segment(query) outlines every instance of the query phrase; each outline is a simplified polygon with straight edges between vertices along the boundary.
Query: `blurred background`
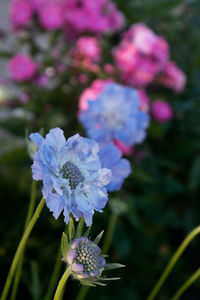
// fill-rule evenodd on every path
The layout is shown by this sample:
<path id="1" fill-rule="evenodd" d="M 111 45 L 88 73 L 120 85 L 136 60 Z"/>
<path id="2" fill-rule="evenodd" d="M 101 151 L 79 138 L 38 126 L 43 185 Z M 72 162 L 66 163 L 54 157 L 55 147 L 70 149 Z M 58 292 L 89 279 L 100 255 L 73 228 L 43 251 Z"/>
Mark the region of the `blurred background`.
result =
<path id="1" fill-rule="evenodd" d="M 102 51 L 101 69 L 89 68 L 83 64 L 76 67 L 67 66 L 76 35 L 63 39 L 64 33 L 40 28 L 34 17 L 31 26 L 22 30 L 13 26 L 10 21 L 10 9 L 11 1 L 0 0 L 0 200 L 0 287 L 2 288 L 22 232 L 29 202 L 31 182 L 31 167 L 32 161 L 25 137 L 27 132 L 35 132 L 42 128 L 45 133 L 51 128 L 58 126 L 64 129 L 66 138 L 78 132 L 85 136 L 85 132 L 77 118 L 78 104 L 81 93 L 97 78 L 103 79 L 111 77 L 119 81 L 114 74 L 103 72 L 105 64 L 113 64 L 112 51 L 120 42 L 123 32 L 127 31 L 133 23 L 143 22 L 158 35 L 163 37 L 169 45 L 171 58 L 186 75 L 187 81 L 183 91 L 179 93 L 153 82 L 144 87 L 151 100 L 161 99 L 169 103 L 173 111 L 173 117 L 167 122 L 161 122 L 152 116 L 146 139 L 141 145 L 135 146 L 133 152 L 128 157 L 132 165 L 133 170 L 120 191 L 110 196 L 124 200 L 128 208 L 119 218 L 109 254 L 110 260 L 124 264 L 128 267 L 116 271 L 114 275 L 122 278 L 120 282 L 109 283 L 107 287 L 91 288 L 86 299 L 108 300 L 107 299 L 141 300 L 145 299 L 175 250 L 184 238 L 200 221 L 200 42 L 200 2 L 193 0 L 125 0 L 114 1 L 126 20 L 124 26 L 110 33 L 105 33 L 99 38 Z M 56 222 L 46 206 L 29 239 L 17 299 L 43 299 L 47 288 L 60 243 L 61 234 L 65 227 L 62 216 Z M 170 299 L 177 289 L 199 266 L 200 243 L 198 236 L 187 249 L 164 285 L 157 299 L 163 300 Z M 21 52 L 26 52 L 40 63 L 43 78 L 24 81 L 14 80 L 9 72 L 8 63 L 15 54 Z M 103 214 L 95 213 L 92 232 L 92 237 L 101 230 L 106 228 L 111 210 L 108 203 Z M 184 295 L 181 299 L 200 299 L 200 281 L 197 281 Z M 65 297 L 69 300 L 75 298 L 80 287 L 80 283 L 70 279 Z M 37 187 L 37 201 L 41 198 L 40 183 Z M 59 64 L 60 70 L 56 69 Z"/>

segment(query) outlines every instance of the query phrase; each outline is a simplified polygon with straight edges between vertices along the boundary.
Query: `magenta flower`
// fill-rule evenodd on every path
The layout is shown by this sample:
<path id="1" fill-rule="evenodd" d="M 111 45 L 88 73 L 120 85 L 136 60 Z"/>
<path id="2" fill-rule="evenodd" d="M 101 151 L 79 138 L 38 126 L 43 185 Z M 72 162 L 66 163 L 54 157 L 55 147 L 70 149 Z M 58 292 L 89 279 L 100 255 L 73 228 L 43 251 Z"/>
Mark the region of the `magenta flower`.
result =
<path id="1" fill-rule="evenodd" d="M 74 0 L 67 0 L 66 3 L 66 12 L 65 14 L 66 26 L 68 34 L 80 35 L 81 33 L 88 32 L 96 34 L 108 32 L 113 32 L 121 29 L 124 24 L 124 18 L 121 12 L 118 11 L 115 4 L 109 0 L 78 0 L 80 1 Z"/>
<path id="2" fill-rule="evenodd" d="M 117 67 L 121 73 L 121 79 L 126 83 L 132 86 L 137 87 L 143 87 L 147 85 L 153 81 L 158 73 L 162 70 L 166 63 L 169 57 L 169 50 L 167 42 L 161 37 L 157 35 L 144 24 L 137 23 L 130 28 L 124 35 L 122 40 L 118 46 L 114 49 L 113 54 L 114 60 Z"/>
<path id="3" fill-rule="evenodd" d="M 13 80 L 18 81 L 22 81 L 31 79 L 35 74 L 37 69 L 37 65 L 28 55 L 24 54 L 17 54 L 13 56 L 13 58 L 9 61 L 9 65 L 8 65 L 11 76 Z"/>
<path id="4" fill-rule="evenodd" d="M 101 49 L 99 45 L 98 41 L 95 37 L 83 36 L 78 39 L 76 43 L 76 47 L 75 56 L 79 57 L 81 59 L 88 59 L 95 62 L 99 62 L 101 57 Z"/>
<path id="5" fill-rule="evenodd" d="M 25 0 L 13 0 L 11 1 L 11 5 L 10 12 L 11 22 L 13 29 L 17 29 L 21 27 L 26 26 L 30 21 L 33 15 L 33 8 L 30 2 Z"/>
<path id="6" fill-rule="evenodd" d="M 167 63 L 159 79 L 159 82 L 165 86 L 172 89 L 176 92 L 178 93 L 183 91 L 184 88 L 186 83 L 186 76 L 183 71 L 179 68 L 177 66 L 175 62 L 171 61 Z"/>
<path id="7" fill-rule="evenodd" d="M 173 111 L 171 106 L 168 102 L 161 100 L 155 100 L 152 104 L 152 114 L 155 120 L 156 120 L 161 123 L 164 123 L 171 120 L 173 117 Z"/>
<path id="8" fill-rule="evenodd" d="M 39 19 L 41 26 L 48 30 L 54 30 L 58 29 L 62 27 L 64 23 L 64 15 L 63 6 L 61 2 L 55 1 L 52 1 L 45 3 L 39 11 Z"/>

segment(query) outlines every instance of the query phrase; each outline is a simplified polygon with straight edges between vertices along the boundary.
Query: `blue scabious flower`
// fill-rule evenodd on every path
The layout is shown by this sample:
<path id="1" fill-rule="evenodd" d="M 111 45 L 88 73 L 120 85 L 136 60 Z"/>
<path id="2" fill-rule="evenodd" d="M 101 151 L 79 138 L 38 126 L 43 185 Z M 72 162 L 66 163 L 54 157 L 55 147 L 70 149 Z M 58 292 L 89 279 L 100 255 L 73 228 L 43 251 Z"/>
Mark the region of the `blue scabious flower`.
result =
<path id="1" fill-rule="evenodd" d="M 65 258 L 64 256 L 64 260 L 68 264 L 68 268 L 70 268 L 71 273 L 73 277 L 79 280 L 93 280 L 99 278 L 106 264 L 106 263 L 105 259 L 101 256 L 101 251 L 99 247 L 93 242 L 91 241 L 86 237 L 81 237 L 74 240 L 69 244 L 68 251 L 68 252 Z"/>
<path id="2" fill-rule="evenodd" d="M 42 192 L 48 207 L 53 213 L 54 217 L 57 219 L 63 210 L 64 220 L 68 224 L 70 212 L 77 220 L 83 216 L 88 227 L 92 222 L 92 217 L 95 210 L 101 212 L 107 202 L 108 198 L 106 187 L 111 179 L 111 171 L 106 168 L 102 168 L 101 162 L 98 154 L 99 150 L 98 144 L 92 140 L 82 137 L 78 134 L 74 135 L 66 141 L 63 132 L 60 128 L 51 129 L 44 139 L 39 133 L 30 134 L 30 138 L 38 145 L 38 150 L 34 156 L 34 161 L 32 167 L 33 178 L 36 180 L 43 180 L 43 185 Z"/>
<path id="3" fill-rule="evenodd" d="M 79 119 L 85 128 L 89 137 L 97 141 L 106 143 L 115 139 L 122 141 L 125 145 L 130 146 L 142 142 L 146 136 L 146 129 L 149 124 L 149 115 L 145 112 L 140 111 L 139 107 L 140 103 L 137 91 L 135 89 L 123 86 L 119 84 L 111 83 L 105 87 L 102 93 L 100 93 L 96 100 L 88 102 L 89 106 L 87 110 L 80 112 Z"/>
<path id="4" fill-rule="evenodd" d="M 130 162 L 126 159 L 122 158 L 122 155 L 120 150 L 112 143 L 109 143 L 105 145 L 100 145 L 100 150 L 99 154 L 102 164 L 102 166 L 111 170 L 112 172 L 112 177 L 111 181 L 107 186 L 107 190 L 111 192 L 115 191 L 120 189 L 123 182 L 126 177 L 128 177 L 131 172 L 131 167 Z"/>

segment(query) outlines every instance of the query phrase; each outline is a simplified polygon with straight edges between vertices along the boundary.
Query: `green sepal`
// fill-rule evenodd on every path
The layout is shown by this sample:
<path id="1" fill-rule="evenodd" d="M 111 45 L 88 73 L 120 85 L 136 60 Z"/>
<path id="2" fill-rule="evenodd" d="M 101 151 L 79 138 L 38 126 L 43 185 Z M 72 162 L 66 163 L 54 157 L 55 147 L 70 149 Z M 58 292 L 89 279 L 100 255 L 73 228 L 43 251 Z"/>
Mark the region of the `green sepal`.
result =
<path id="1" fill-rule="evenodd" d="M 74 222 L 72 217 L 71 216 L 68 224 L 68 231 L 69 241 L 73 239 L 75 231 Z"/>
<path id="2" fill-rule="evenodd" d="M 84 280 L 80 280 L 80 283 L 83 285 L 95 287 L 96 285 L 91 282 L 92 281 Z"/>
<path id="3" fill-rule="evenodd" d="M 94 241 L 94 242 L 97 246 L 100 241 L 103 235 L 104 231 L 105 230 L 101 231 Z"/>
<path id="4" fill-rule="evenodd" d="M 81 237 L 82 233 L 82 231 L 84 223 L 84 219 L 82 218 L 80 218 L 80 219 L 77 226 L 75 237 L 77 238 Z"/>
<path id="5" fill-rule="evenodd" d="M 90 233 L 92 225 L 90 226 L 89 226 L 83 235 L 83 237 L 88 237 Z"/>
<path id="6" fill-rule="evenodd" d="M 109 263 L 111 264 L 106 264 L 104 268 L 108 270 L 117 269 L 118 268 L 122 268 L 126 266 L 118 263 Z"/>
<path id="7" fill-rule="evenodd" d="M 94 281 L 94 285 L 95 284 L 102 286 L 106 286 L 106 284 L 98 281 Z"/>
<path id="8" fill-rule="evenodd" d="M 99 278 L 99 280 L 107 281 L 112 280 L 119 280 L 122 278 L 118 277 L 113 277 L 109 278 L 105 277 L 106 278 Z"/>
<path id="9" fill-rule="evenodd" d="M 61 250 L 63 257 L 65 257 L 67 253 L 68 249 L 68 239 L 67 235 L 63 232 L 61 240 Z"/>

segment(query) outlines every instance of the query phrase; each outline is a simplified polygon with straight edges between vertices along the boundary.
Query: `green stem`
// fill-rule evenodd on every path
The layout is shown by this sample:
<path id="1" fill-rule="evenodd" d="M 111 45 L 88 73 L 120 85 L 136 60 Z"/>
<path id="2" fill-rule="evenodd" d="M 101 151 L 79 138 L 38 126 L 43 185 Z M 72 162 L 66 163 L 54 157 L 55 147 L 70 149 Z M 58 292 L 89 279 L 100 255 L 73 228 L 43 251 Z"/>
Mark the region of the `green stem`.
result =
<path id="1" fill-rule="evenodd" d="M 90 288 L 89 286 L 82 286 L 78 295 L 76 299 L 77 300 L 81 300 L 85 299 L 86 296 Z"/>
<path id="2" fill-rule="evenodd" d="M 78 224 L 75 236 L 75 238 L 77 238 L 81 236 L 84 224 L 84 219 L 85 218 L 81 217 Z"/>
<path id="3" fill-rule="evenodd" d="M 62 291 L 65 284 L 70 274 L 70 270 L 67 268 L 65 272 L 60 280 L 56 290 L 55 295 L 53 299 L 54 300 L 59 300 L 61 295 L 62 295 Z"/>
<path id="4" fill-rule="evenodd" d="M 20 279 L 22 270 L 24 255 L 25 247 L 19 261 L 15 274 L 12 290 L 11 295 L 11 300 L 15 300 L 17 292 Z M 36 196 L 36 181 L 32 180 L 31 193 L 29 205 L 28 212 L 26 218 L 24 229 L 24 232 L 33 214 L 35 204 Z"/>
<path id="5" fill-rule="evenodd" d="M 50 281 L 49 285 L 45 298 L 45 300 L 51 300 L 52 298 L 53 293 L 55 289 L 56 283 L 58 282 L 58 278 L 61 270 L 62 264 L 61 255 L 60 246 L 59 248 L 55 264 L 54 268 Z"/>
<path id="6" fill-rule="evenodd" d="M 112 213 L 110 218 L 109 221 L 108 227 L 105 238 L 102 248 L 102 254 L 107 254 L 108 251 L 110 247 L 112 240 L 116 225 L 117 221 L 117 215 Z"/>
<path id="7" fill-rule="evenodd" d="M 23 235 L 21 239 L 16 252 L 12 263 L 9 271 L 5 285 L 1 296 L 0 300 L 5 300 L 7 296 L 12 279 L 18 263 L 22 253 L 25 245 L 30 234 L 40 214 L 45 204 L 45 200 L 46 199 L 42 198 L 32 218 Z"/>
<path id="8" fill-rule="evenodd" d="M 178 300 L 183 293 L 184 293 L 186 289 L 192 285 L 200 276 L 200 268 L 185 282 L 172 298 L 172 300 Z"/>
<path id="9" fill-rule="evenodd" d="M 191 231 L 183 241 L 171 259 L 161 276 L 154 287 L 147 299 L 148 300 L 153 300 L 159 291 L 163 284 L 167 278 L 169 274 L 180 257 L 184 251 L 190 243 L 195 236 L 200 233 L 200 226 L 198 226 L 192 231 Z"/>
<path id="10" fill-rule="evenodd" d="M 112 240 L 116 225 L 118 216 L 116 214 L 112 213 L 109 220 L 108 227 L 106 233 L 106 234 L 102 248 L 102 254 L 106 254 L 109 250 Z M 76 298 L 76 300 L 84 300 L 90 288 L 91 287 L 86 286 L 82 286 Z"/>

